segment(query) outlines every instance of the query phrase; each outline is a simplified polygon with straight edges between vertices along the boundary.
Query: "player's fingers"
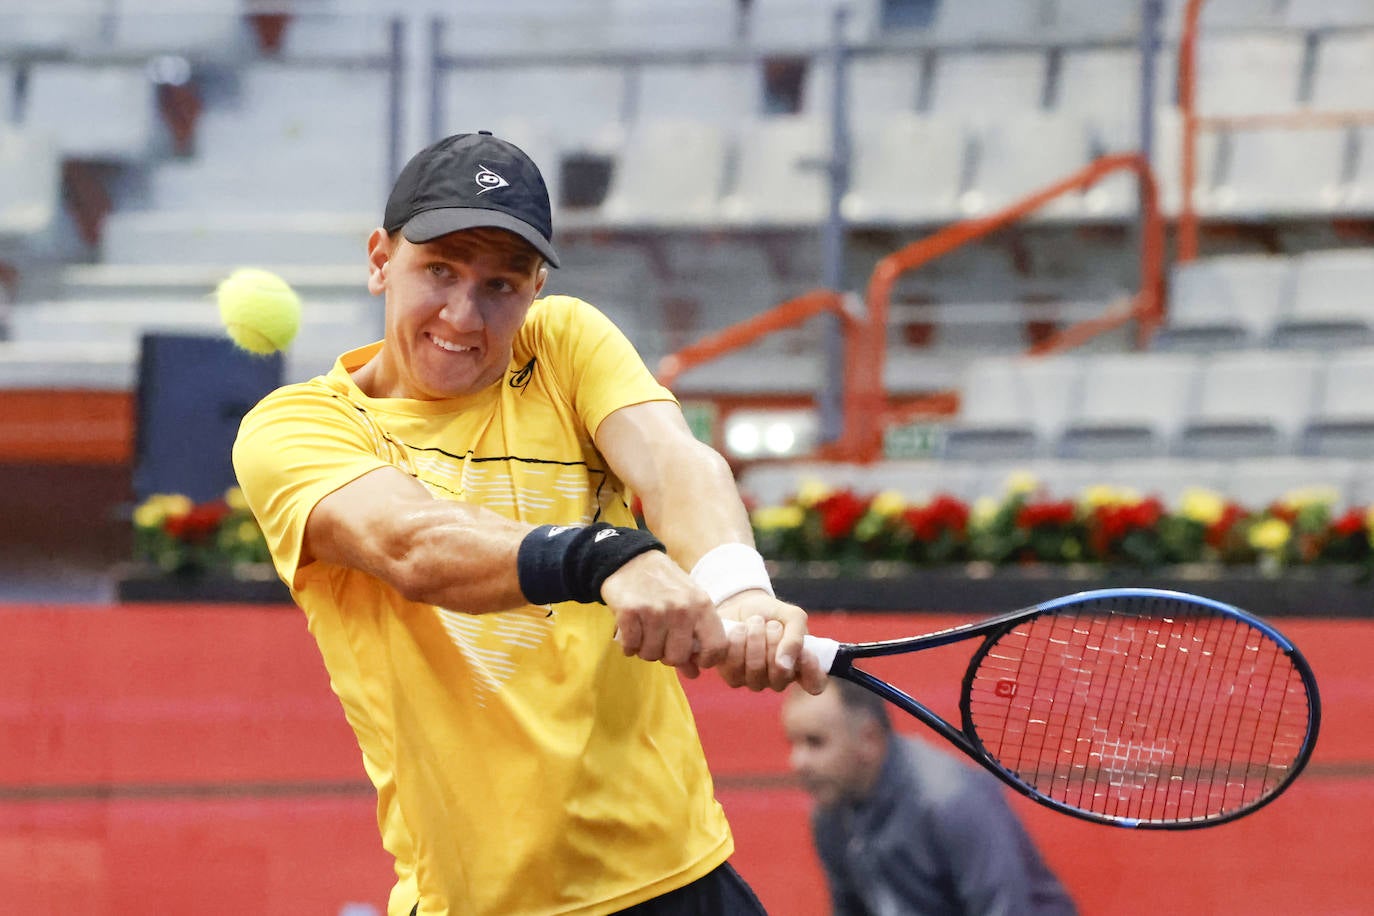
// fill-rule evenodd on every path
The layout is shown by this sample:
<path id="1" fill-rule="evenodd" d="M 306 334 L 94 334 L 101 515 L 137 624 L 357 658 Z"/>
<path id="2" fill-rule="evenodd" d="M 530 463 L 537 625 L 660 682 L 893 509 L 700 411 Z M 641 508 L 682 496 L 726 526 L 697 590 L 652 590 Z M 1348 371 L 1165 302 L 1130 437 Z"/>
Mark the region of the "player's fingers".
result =
<path id="1" fill-rule="evenodd" d="M 665 642 L 668 632 L 667 622 L 661 614 L 642 614 L 637 616 L 640 624 L 642 636 L 636 655 L 641 658 L 648 661 L 660 661 L 664 656 Z"/>
<path id="2" fill-rule="evenodd" d="M 642 640 L 642 629 L 639 621 L 634 614 L 622 614 L 618 619 L 618 640 L 621 645 L 623 653 L 627 656 L 633 656 L 638 653 Z"/>
<path id="3" fill-rule="evenodd" d="M 766 622 L 762 616 L 753 616 L 746 623 L 745 660 L 744 680 L 747 687 L 753 691 L 760 691 L 768 687 L 768 671 L 770 656 Z"/>
<path id="4" fill-rule="evenodd" d="M 699 621 L 695 632 L 693 661 L 701 668 L 710 668 L 728 662 L 731 643 L 725 631 L 723 621 L 715 612 L 714 607 L 710 607 Z"/>
<path id="5" fill-rule="evenodd" d="M 795 680 L 795 662 L 785 667 L 780 663 L 783 653 L 785 629 L 782 621 L 774 619 L 768 621 L 766 626 L 768 638 L 768 687 L 775 691 L 782 691 Z"/>
<path id="6" fill-rule="evenodd" d="M 796 681 L 810 694 L 819 695 L 824 689 L 828 680 L 828 672 L 822 669 L 819 659 L 813 654 L 805 651 L 800 657 Z"/>
<path id="7" fill-rule="evenodd" d="M 677 611 L 670 615 L 665 631 L 663 652 L 661 661 L 675 667 L 682 665 L 692 659 L 699 646 L 696 631 L 700 614 Z"/>
<path id="8" fill-rule="evenodd" d="M 798 678 L 799 670 L 798 666 L 803 654 L 805 630 L 805 615 L 799 611 L 781 619 L 782 631 L 775 652 L 776 676 L 772 681 L 773 690 L 781 690 Z"/>

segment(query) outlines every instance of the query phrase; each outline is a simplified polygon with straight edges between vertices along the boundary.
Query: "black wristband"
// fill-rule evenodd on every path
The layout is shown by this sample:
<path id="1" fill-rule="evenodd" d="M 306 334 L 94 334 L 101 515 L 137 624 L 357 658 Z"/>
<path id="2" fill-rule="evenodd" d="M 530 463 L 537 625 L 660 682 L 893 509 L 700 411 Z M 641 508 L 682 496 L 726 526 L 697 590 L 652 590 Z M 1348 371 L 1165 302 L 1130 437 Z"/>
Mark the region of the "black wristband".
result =
<path id="1" fill-rule="evenodd" d="M 538 526 L 523 539 L 518 551 L 517 567 L 521 591 L 531 604 L 541 605 L 571 600 L 583 603 L 601 603 L 601 587 L 605 580 L 632 558 L 650 550 L 666 551 L 665 546 L 650 533 L 636 528 L 614 527 L 603 522 L 584 527 Z"/>

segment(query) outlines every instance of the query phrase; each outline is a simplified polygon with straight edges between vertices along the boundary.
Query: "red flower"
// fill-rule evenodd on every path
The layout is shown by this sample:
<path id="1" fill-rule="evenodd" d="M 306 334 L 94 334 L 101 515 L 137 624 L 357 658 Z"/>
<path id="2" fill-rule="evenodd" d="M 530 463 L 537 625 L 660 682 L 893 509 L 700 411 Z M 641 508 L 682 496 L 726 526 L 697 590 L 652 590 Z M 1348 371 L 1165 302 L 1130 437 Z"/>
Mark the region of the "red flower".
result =
<path id="1" fill-rule="evenodd" d="M 1056 502 L 1052 501 L 1026 504 L 1018 512 L 1015 522 L 1018 528 L 1027 529 L 1046 526 L 1060 526 L 1072 524 L 1076 513 L 1074 502 L 1065 500 Z"/>
<path id="2" fill-rule="evenodd" d="M 1297 522 L 1298 510 L 1294 507 L 1277 502 L 1275 502 L 1268 507 L 1268 513 L 1274 517 L 1279 519 L 1291 526 Z"/>
<path id="3" fill-rule="evenodd" d="M 1350 510 L 1333 522 L 1332 527 L 1335 534 L 1342 537 L 1348 537 L 1361 533 L 1365 526 L 1365 520 L 1366 510 L 1361 508 Z"/>
<path id="4" fill-rule="evenodd" d="M 961 501 L 946 494 L 938 494 L 929 504 L 909 508 L 903 512 L 902 518 L 919 541 L 934 541 L 946 530 L 960 536 L 966 532 L 970 509 Z"/>
<path id="5" fill-rule="evenodd" d="M 857 522 L 867 513 L 867 502 L 859 498 L 851 490 L 841 490 L 833 493 L 816 503 L 815 508 L 820 517 L 823 532 L 827 538 L 834 540 L 846 538 L 852 534 Z"/>
<path id="6" fill-rule="evenodd" d="M 1234 526 L 1237 522 L 1246 516 L 1246 511 L 1234 502 L 1226 504 L 1219 519 L 1207 528 L 1204 538 L 1208 545 L 1215 548 L 1220 548 Z"/>
<path id="7" fill-rule="evenodd" d="M 223 520 L 230 512 L 228 505 L 222 499 L 197 505 L 183 515 L 169 516 L 164 522 L 164 530 L 172 537 L 187 543 L 196 544 L 203 543 L 213 537 Z"/>

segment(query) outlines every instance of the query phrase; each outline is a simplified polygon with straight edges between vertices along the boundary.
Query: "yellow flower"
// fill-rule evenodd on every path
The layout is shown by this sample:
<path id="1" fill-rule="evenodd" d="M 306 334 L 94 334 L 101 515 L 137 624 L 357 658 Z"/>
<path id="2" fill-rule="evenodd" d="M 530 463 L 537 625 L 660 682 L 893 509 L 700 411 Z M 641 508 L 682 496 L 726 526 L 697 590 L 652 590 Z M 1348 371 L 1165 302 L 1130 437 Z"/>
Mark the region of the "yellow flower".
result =
<path id="1" fill-rule="evenodd" d="M 1323 506 L 1330 507 L 1337 502 L 1339 495 L 1335 488 L 1327 486 L 1313 486 L 1289 491 L 1282 500 L 1283 505 L 1296 511 L 1300 511 L 1310 506 Z"/>
<path id="2" fill-rule="evenodd" d="M 159 494 L 151 495 L 133 511 L 133 521 L 136 526 L 142 528 L 155 528 L 161 526 L 167 518 L 183 515 L 191 511 L 193 504 L 189 497 L 181 494 Z"/>
<path id="3" fill-rule="evenodd" d="M 1011 496 L 1028 495 L 1037 491 L 1041 485 L 1038 478 L 1030 472 L 1025 470 L 1018 470 L 1011 473 L 1007 478 L 1004 485 L 1005 492 Z"/>
<path id="4" fill-rule="evenodd" d="M 869 508 L 871 512 L 883 518 L 890 518 L 900 515 L 907 506 L 906 500 L 901 493 L 895 490 L 884 490 L 875 496 Z"/>
<path id="5" fill-rule="evenodd" d="M 255 522 L 245 519 L 238 524 L 234 530 L 234 537 L 240 543 L 246 545 L 256 543 L 260 537 L 260 532 Z"/>
<path id="6" fill-rule="evenodd" d="M 1253 526 L 1249 532 L 1248 539 L 1251 546 L 1257 550 L 1268 552 L 1276 552 L 1280 550 L 1287 544 L 1291 534 L 1291 527 L 1281 519 L 1269 518 Z"/>
<path id="7" fill-rule="evenodd" d="M 1374 542 L 1374 505 L 1371 505 L 1366 513 L 1365 522 L 1365 527 L 1371 534 L 1371 541 Z"/>
<path id="8" fill-rule="evenodd" d="M 1080 504 L 1089 509 L 1107 506 L 1128 505 L 1140 502 L 1141 498 L 1139 492 L 1130 488 L 1119 488 L 1104 484 L 1099 484 L 1087 488 L 1080 496 Z"/>
<path id="9" fill-rule="evenodd" d="M 806 478 L 800 483 L 796 497 L 796 502 L 803 507 L 811 507 L 831 494 L 831 488 L 824 482 L 816 478 Z"/>
<path id="10" fill-rule="evenodd" d="M 793 505 L 758 508 L 752 514 L 752 522 L 758 529 L 766 531 L 792 529 L 800 527 L 804 518 L 804 511 L 799 506 Z"/>
<path id="11" fill-rule="evenodd" d="M 229 508 L 233 511 L 240 512 L 248 510 L 248 505 L 241 488 L 234 486 L 225 491 L 224 499 Z"/>
<path id="12" fill-rule="evenodd" d="M 970 525 L 976 528 L 985 528 L 990 524 L 997 514 L 1001 505 L 997 499 L 989 496 L 982 496 L 975 501 L 970 512 Z"/>
<path id="13" fill-rule="evenodd" d="M 1220 494 L 1210 490 L 1199 488 L 1189 488 L 1182 494 L 1180 506 L 1181 514 L 1188 519 L 1209 526 L 1220 520 L 1225 511 L 1226 501 Z"/>

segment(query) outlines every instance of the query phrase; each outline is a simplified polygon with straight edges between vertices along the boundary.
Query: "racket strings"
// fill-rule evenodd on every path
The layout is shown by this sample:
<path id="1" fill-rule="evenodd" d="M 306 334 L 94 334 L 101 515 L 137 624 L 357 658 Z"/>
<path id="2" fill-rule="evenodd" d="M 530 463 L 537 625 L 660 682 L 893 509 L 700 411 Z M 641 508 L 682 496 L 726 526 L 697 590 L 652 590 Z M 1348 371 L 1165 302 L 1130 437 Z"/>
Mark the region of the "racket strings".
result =
<path id="1" fill-rule="evenodd" d="M 1044 614 L 1007 631 L 985 652 L 968 690 L 969 723 L 986 750 L 1021 781 L 1056 802 L 1106 817 L 1157 823 L 1199 821 L 1258 804 L 1284 784 L 1303 749 L 1311 712 L 1303 678 L 1283 649 L 1246 621 L 1155 598 L 1133 598 L 1080 607 L 1075 613 Z"/>

